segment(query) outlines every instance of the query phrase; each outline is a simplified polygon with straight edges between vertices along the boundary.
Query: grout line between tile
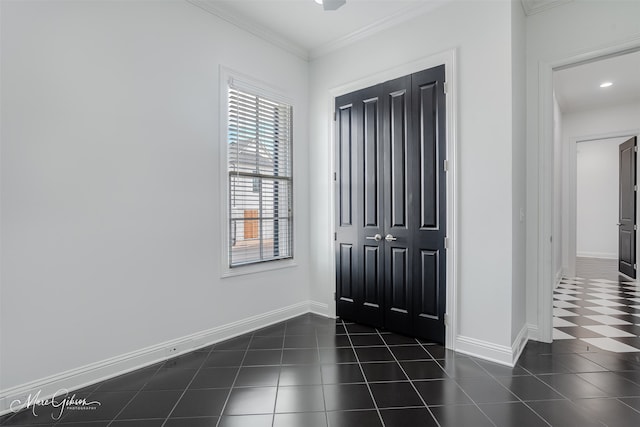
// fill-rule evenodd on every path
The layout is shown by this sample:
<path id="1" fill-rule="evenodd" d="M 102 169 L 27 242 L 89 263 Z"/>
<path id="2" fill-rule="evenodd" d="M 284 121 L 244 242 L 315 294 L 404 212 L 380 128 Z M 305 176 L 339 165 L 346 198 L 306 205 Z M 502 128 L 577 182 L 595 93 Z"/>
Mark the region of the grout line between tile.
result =
<path id="1" fill-rule="evenodd" d="M 504 388 L 514 395 L 518 400 L 521 403 L 534 413 L 548 425 L 551 426 L 551 424 L 541 415 L 530 406 L 527 402 L 523 400 L 518 396 L 510 390 L 499 381 L 498 381 L 496 376 L 494 375 L 487 369 L 475 361 L 476 360 L 471 359 L 492 378 L 499 384 Z M 531 372 L 525 368 L 522 368 L 527 372 L 534 378 L 540 382 L 544 385 L 547 386 L 564 398 L 564 399 L 569 400 L 569 399 L 557 390 L 545 383 L 535 375 Z"/>
<path id="2" fill-rule="evenodd" d="M 619 397 L 617 398 L 614 399 L 618 401 L 620 401 L 619 402 L 635 411 L 636 412 L 640 413 L 640 410 L 639 410 L 635 408 L 620 399 L 624 399 Z"/>
<path id="3" fill-rule="evenodd" d="M 435 359 L 435 361 L 450 379 L 452 379 L 456 384 L 462 391 L 470 400 L 473 404 L 493 425 L 497 427 L 495 423 L 482 409 L 479 405 L 464 389 L 459 383 L 457 379 L 449 376 L 449 375 L 446 371 L 442 365 L 439 360 Z M 483 368 L 471 358 L 467 358 L 472 361 L 481 368 Z M 518 400 L 519 398 L 515 394 L 514 395 Z"/>
<path id="4" fill-rule="evenodd" d="M 357 363 L 359 367 L 367 388 L 369 392 L 374 405 L 377 412 L 382 425 L 382 427 L 385 427 L 385 424 L 378 406 L 370 386 L 366 378 L 366 376 L 361 363 L 358 355 L 352 341 L 348 330 L 346 326 L 342 320 L 345 331 L 351 345 L 351 348 L 354 353 Z"/>
<path id="5" fill-rule="evenodd" d="M 326 400 L 324 388 L 324 380 L 322 376 L 322 367 L 319 342 L 317 330 L 318 329 L 314 329 L 314 332 L 316 340 L 318 357 L 318 366 L 320 370 L 320 380 L 321 384 L 320 386 L 322 391 L 325 420 L 327 427 L 329 424 L 327 407 L 326 406 Z"/>
<path id="6" fill-rule="evenodd" d="M 413 380 L 409 377 L 404 368 L 399 361 L 384 339 L 380 333 L 379 335 L 386 347 L 393 357 L 395 361 L 400 368 L 414 390 L 420 399 L 424 406 L 428 411 L 432 418 L 436 423 L 440 427 L 441 425 L 430 408 L 429 407 L 424 399 L 418 390 L 413 382 Z M 416 340 L 423 350 L 426 351 L 422 345 Z M 432 355 L 427 352 L 430 356 Z"/>
<path id="7" fill-rule="evenodd" d="M 287 328 L 287 324 L 285 321 L 284 326 L 284 330 L 282 340 L 281 355 L 278 374 L 278 379 L 276 385 L 276 397 L 274 401 L 274 405 L 272 413 L 272 427 L 274 426 L 275 420 L 276 408 L 279 396 L 280 384 L 281 373 L 283 364 L 284 352 L 286 338 L 287 334 L 286 335 Z"/>
<path id="8" fill-rule="evenodd" d="M 169 419 L 171 415 L 182 399 L 198 374 L 210 356 L 216 346 L 212 345 L 211 348 L 190 381 L 186 386 L 178 399 L 171 409 L 169 413 L 164 420 L 161 426 L 162 427 L 166 424 Z M 194 354 L 193 352 L 187 354 Z"/>
<path id="9" fill-rule="evenodd" d="M 232 383 L 224 403 L 217 421 L 216 423 L 216 427 L 219 426 L 231 394 L 233 391 L 236 382 L 242 368 L 244 364 L 244 361 L 246 357 L 255 334 L 252 333 L 244 353 L 237 372 Z"/>
<path id="10" fill-rule="evenodd" d="M 167 362 L 165 361 L 157 368 L 153 375 L 149 377 L 149 378 L 140 388 L 134 395 L 120 410 L 109 422 L 106 427 L 110 427 L 114 421 L 116 421 L 118 416 L 125 410 L 144 388 L 149 382 L 160 370 L 164 365 Z M 57 425 L 63 421 L 61 420 L 56 423 Z M 91 393 L 91 394 L 95 393 L 95 390 Z"/>

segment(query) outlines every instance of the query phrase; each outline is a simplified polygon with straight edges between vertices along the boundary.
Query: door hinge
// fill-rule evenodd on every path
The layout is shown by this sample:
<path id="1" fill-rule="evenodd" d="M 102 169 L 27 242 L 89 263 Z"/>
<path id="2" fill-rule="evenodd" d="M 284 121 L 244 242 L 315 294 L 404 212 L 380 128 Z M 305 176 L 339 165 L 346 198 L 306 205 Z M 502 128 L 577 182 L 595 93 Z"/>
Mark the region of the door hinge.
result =
<path id="1" fill-rule="evenodd" d="M 333 294 L 334 301 L 338 300 L 337 299 L 337 296 L 335 291 Z"/>
<path id="2" fill-rule="evenodd" d="M 449 163 L 448 159 L 445 159 L 444 161 L 443 168 L 444 166 L 444 171 L 447 172 L 449 171 Z"/>
<path id="3" fill-rule="evenodd" d="M 445 313 L 444 316 L 444 322 L 445 326 L 449 326 L 449 317 L 447 313 Z"/>
<path id="4" fill-rule="evenodd" d="M 446 237 L 444 239 L 444 247 L 445 249 L 449 249 L 449 239 L 450 238 Z"/>
<path id="5" fill-rule="evenodd" d="M 337 111 L 334 111 L 333 117 L 335 118 L 332 120 L 337 121 Z"/>
<path id="6" fill-rule="evenodd" d="M 637 185 L 634 185 L 634 191 L 637 191 Z"/>
<path id="7" fill-rule="evenodd" d="M 337 241 L 337 232 L 334 232 L 334 241 Z"/>
<path id="8" fill-rule="evenodd" d="M 638 152 L 638 146 L 634 146 L 634 152 Z"/>
<path id="9" fill-rule="evenodd" d="M 443 85 L 444 93 L 447 94 L 448 94 L 449 91 L 448 82 L 444 82 Z"/>
<path id="10" fill-rule="evenodd" d="M 334 171 L 333 176 L 334 181 L 337 181 L 337 173 L 335 172 Z"/>
<path id="11" fill-rule="evenodd" d="M 637 270 L 637 264 L 634 264 L 634 270 Z"/>

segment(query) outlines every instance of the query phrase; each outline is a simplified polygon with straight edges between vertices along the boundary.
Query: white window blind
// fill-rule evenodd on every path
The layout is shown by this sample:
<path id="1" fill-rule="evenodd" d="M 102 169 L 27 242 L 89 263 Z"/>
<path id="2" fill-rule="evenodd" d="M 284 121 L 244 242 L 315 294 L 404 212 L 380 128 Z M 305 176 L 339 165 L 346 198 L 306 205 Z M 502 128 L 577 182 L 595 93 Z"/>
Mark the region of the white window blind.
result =
<path id="1" fill-rule="evenodd" d="M 293 257 L 292 176 L 292 107 L 230 86 L 228 92 L 228 148 L 229 218 L 229 267 L 289 258 Z"/>

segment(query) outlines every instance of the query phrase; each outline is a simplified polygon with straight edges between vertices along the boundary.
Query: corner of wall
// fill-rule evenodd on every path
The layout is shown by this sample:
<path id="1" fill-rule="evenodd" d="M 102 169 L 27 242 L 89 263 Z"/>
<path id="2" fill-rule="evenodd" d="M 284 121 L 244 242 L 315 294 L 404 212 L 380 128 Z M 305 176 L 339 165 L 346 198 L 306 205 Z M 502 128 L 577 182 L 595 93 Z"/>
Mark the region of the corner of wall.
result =
<path id="1" fill-rule="evenodd" d="M 310 301 L 309 304 L 310 305 L 309 309 L 311 313 L 317 314 L 326 317 L 330 318 L 334 318 L 330 309 L 329 304 L 323 303 L 316 301 Z"/>
<path id="2" fill-rule="evenodd" d="M 540 341 L 540 335 L 538 326 L 533 324 L 528 324 L 526 325 L 528 332 L 528 340 L 539 341 Z"/>

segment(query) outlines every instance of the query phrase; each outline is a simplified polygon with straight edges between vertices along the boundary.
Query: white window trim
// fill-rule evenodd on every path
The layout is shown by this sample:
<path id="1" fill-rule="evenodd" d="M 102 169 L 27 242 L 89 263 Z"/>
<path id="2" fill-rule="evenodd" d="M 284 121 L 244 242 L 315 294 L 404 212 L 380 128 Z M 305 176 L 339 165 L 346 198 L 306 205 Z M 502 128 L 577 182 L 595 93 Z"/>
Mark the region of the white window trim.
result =
<path id="1" fill-rule="evenodd" d="M 229 265 L 229 235 L 228 216 L 229 208 L 228 157 L 226 148 L 228 121 L 228 86 L 232 83 L 234 87 L 279 102 L 285 103 L 293 107 L 295 121 L 295 103 L 285 95 L 282 90 L 262 81 L 220 65 L 219 76 L 220 76 L 219 89 L 220 106 L 219 137 L 218 143 L 219 157 L 220 209 L 220 229 L 221 243 L 220 250 L 221 274 L 222 278 L 239 276 L 287 268 L 296 267 L 296 250 L 297 244 L 295 194 L 295 158 L 292 158 L 293 210 L 293 256 L 290 258 L 236 266 L 232 268 Z M 295 153 L 295 149 L 291 152 Z"/>

